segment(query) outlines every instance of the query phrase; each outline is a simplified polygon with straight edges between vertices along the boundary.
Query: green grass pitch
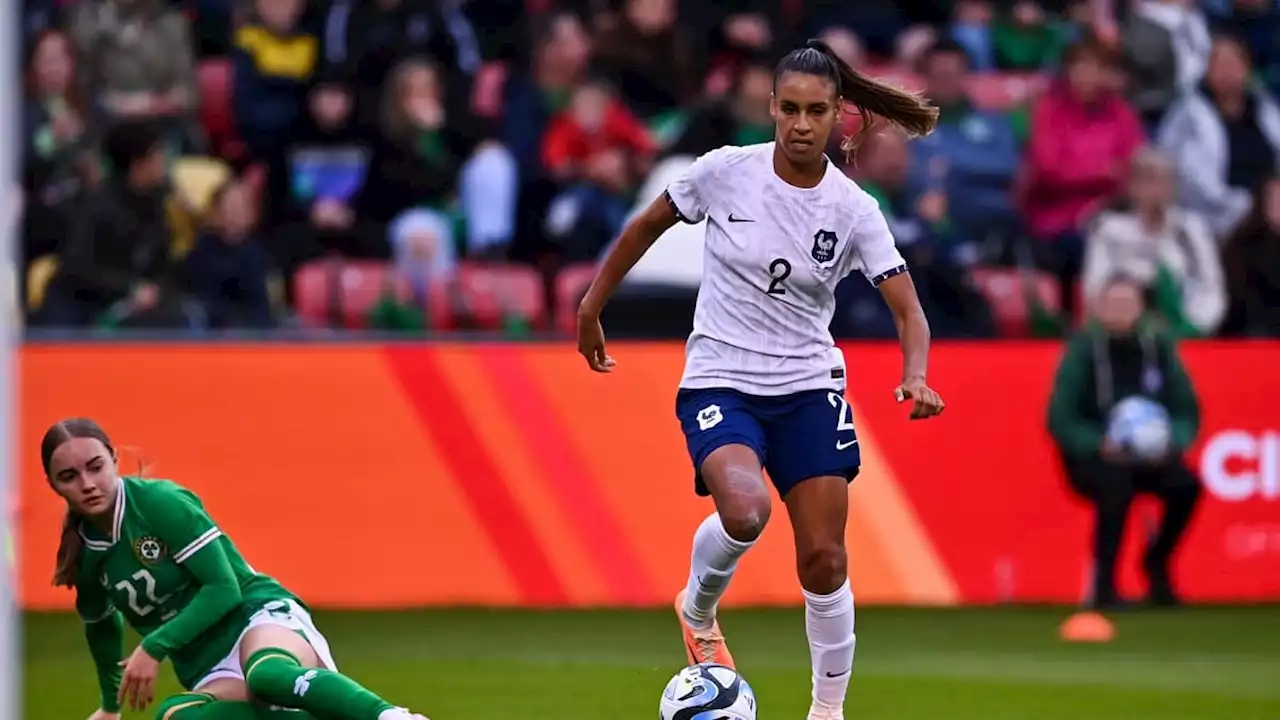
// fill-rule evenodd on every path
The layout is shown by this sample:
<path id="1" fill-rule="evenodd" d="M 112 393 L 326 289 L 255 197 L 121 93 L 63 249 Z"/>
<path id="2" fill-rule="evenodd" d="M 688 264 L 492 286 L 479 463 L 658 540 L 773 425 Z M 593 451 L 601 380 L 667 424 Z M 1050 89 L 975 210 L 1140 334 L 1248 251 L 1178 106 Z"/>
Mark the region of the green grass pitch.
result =
<path id="1" fill-rule="evenodd" d="M 1075 720 L 1280 720 L 1280 606 L 1139 612 L 1117 616 L 1117 641 L 1107 646 L 1072 646 L 1058 641 L 1055 628 L 1067 609 L 1007 608 L 953 610 L 859 608 L 857 659 L 846 716 L 853 720 Z M 658 697 L 666 679 L 684 664 L 676 622 L 667 612 L 432 611 L 387 613 L 317 613 L 315 620 L 330 640 L 342 670 L 394 702 L 406 704 L 436 720 L 564 720 L 656 718 Z M 721 619 L 742 671 L 756 689 L 762 720 L 803 719 L 808 706 L 809 666 L 801 610 L 726 611 Z M 95 682 L 77 621 L 68 614 L 30 614 L 25 617 L 25 720 L 82 720 L 95 708 Z M 176 688 L 166 669 L 164 691 Z"/>

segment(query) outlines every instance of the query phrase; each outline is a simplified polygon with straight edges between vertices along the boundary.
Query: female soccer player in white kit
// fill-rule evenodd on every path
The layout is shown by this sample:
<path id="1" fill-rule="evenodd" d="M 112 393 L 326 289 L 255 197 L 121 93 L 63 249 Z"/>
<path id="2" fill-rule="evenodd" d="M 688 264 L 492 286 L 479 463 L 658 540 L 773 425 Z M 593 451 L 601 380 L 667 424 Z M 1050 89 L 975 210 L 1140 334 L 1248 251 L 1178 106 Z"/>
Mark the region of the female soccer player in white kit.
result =
<path id="1" fill-rule="evenodd" d="M 857 270 L 880 289 L 897 322 L 904 359 L 897 400 L 913 400 L 912 419 L 936 416 L 945 405 L 925 381 L 930 333 L 910 276 L 875 200 L 833 165 L 824 153 L 831 132 L 842 120 L 842 102 L 855 106 L 865 121 L 862 135 L 880 119 L 916 136 L 932 132 L 938 112 L 918 97 L 857 74 L 819 41 L 810 41 L 777 65 L 770 111 L 777 125 L 774 142 L 744 147 L 723 147 L 701 156 L 622 232 L 579 307 L 578 345 L 593 371 L 610 372 L 616 364 L 606 353 L 599 313 L 626 273 L 674 221 L 706 222 L 705 265 L 676 406 L 694 467 L 696 493 L 713 497 L 716 509 L 695 532 L 688 585 L 675 599 L 689 662 L 734 665 L 716 620 L 716 609 L 740 558 L 758 538 L 770 515 L 771 499 L 761 471 L 765 469 L 786 506 L 793 528 L 813 671 L 811 720 L 840 720 L 854 656 L 854 608 L 844 543 L 849 483 L 859 471 L 860 454 L 845 390 L 845 363 L 829 331 L 835 305 L 834 290 L 843 277 Z M 851 151 L 859 137 L 845 139 L 844 148 Z"/>

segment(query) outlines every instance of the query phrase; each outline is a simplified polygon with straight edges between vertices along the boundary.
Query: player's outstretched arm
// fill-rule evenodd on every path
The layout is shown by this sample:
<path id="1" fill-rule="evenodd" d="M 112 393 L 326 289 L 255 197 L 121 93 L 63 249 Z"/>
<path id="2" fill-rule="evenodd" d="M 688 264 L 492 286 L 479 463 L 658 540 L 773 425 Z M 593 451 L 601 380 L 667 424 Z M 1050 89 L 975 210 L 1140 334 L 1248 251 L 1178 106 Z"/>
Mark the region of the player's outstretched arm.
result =
<path id="1" fill-rule="evenodd" d="M 123 623 L 120 613 L 111 606 L 104 591 L 94 578 L 86 578 L 83 584 L 77 583 L 76 609 L 84 624 L 84 631 L 89 651 L 94 663 L 100 691 L 100 712 L 117 716 L 121 709 L 118 697 L 122 676 L 121 662 L 123 649 Z"/>
<path id="2" fill-rule="evenodd" d="M 578 319 L 578 349 L 593 370 L 607 373 L 615 363 L 605 352 L 603 331 L 600 322 L 600 315 L 605 305 L 626 275 L 664 232 L 673 226 L 678 219 L 665 192 L 654 200 L 646 209 L 627 224 L 614 245 L 607 254 L 595 278 L 579 306 Z"/>
<path id="3" fill-rule="evenodd" d="M 897 401 L 902 402 L 909 399 L 913 401 L 910 419 L 923 419 L 940 414 L 945 406 L 940 396 L 926 384 L 926 378 L 931 337 L 929 325 L 910 275 L 906 272 L 900 272 L 882 281 L 878 286 L 885 301 L 893 314 L 903 355 L 903 380 L 895 391 Z"/>
<path id="4" fill-rule="evenodd" d="M 120 702 L 138 710 L 146 708 L 153 699 L 159 664 L 177 650 L 189 646 L 224 617 L 238 609 L 243 599 L 238 580 L 221 541 L 222 533 L 192 495 L 172 485 L 162 485 L 158 481 L 135 499 L 163 545 L 174 549 L 172 559 L 187 572 L 197 590 L 187 603 L 171 618 L 145 636 L 126 662 L 119 694 Z"/>

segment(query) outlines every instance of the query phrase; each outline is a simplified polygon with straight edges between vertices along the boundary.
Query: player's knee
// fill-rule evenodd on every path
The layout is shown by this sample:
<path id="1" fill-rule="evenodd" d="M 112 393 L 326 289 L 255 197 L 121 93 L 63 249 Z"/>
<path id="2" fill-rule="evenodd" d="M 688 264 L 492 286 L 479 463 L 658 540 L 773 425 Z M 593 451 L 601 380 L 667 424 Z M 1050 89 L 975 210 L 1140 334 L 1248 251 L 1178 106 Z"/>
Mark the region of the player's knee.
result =
<path id="1" fill-rule="evenodd" d="M 848 576 L 847 550 L 840 543 L 831 543 L 798 551 L 797 563 L 801 584 L 808 591 L 821 594 L 833 593 L 844 583 Z"/>
<path id="2" fill-rule="evenodd" d="M 731 502 L 725 503 L 726 507 L 719 509 L 720 518 L 727 534 L 732 538 L 740 542 L 754 542 L 762 533 L 769 520 L 771 512 L 771 504 L 766 494 L 763 498 L 750 497 L 738 498 Z"/>

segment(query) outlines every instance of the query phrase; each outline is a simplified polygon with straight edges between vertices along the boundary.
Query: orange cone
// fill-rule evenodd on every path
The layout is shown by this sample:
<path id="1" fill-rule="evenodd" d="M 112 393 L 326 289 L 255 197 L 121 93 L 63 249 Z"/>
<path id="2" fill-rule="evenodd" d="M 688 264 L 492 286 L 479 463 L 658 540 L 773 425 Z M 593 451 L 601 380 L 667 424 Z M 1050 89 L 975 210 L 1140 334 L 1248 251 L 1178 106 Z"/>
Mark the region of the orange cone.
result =
<path id="1" fill-rule="evenodd" d="M 1070 616 L 1059 626 L 1059 634 L 1062 639 L 1068 642 L 1108 643 L 1115 638 L 1115 628 L 1112 622 L 1099 613 L 1090 611 L 1081 611 Z"/>

